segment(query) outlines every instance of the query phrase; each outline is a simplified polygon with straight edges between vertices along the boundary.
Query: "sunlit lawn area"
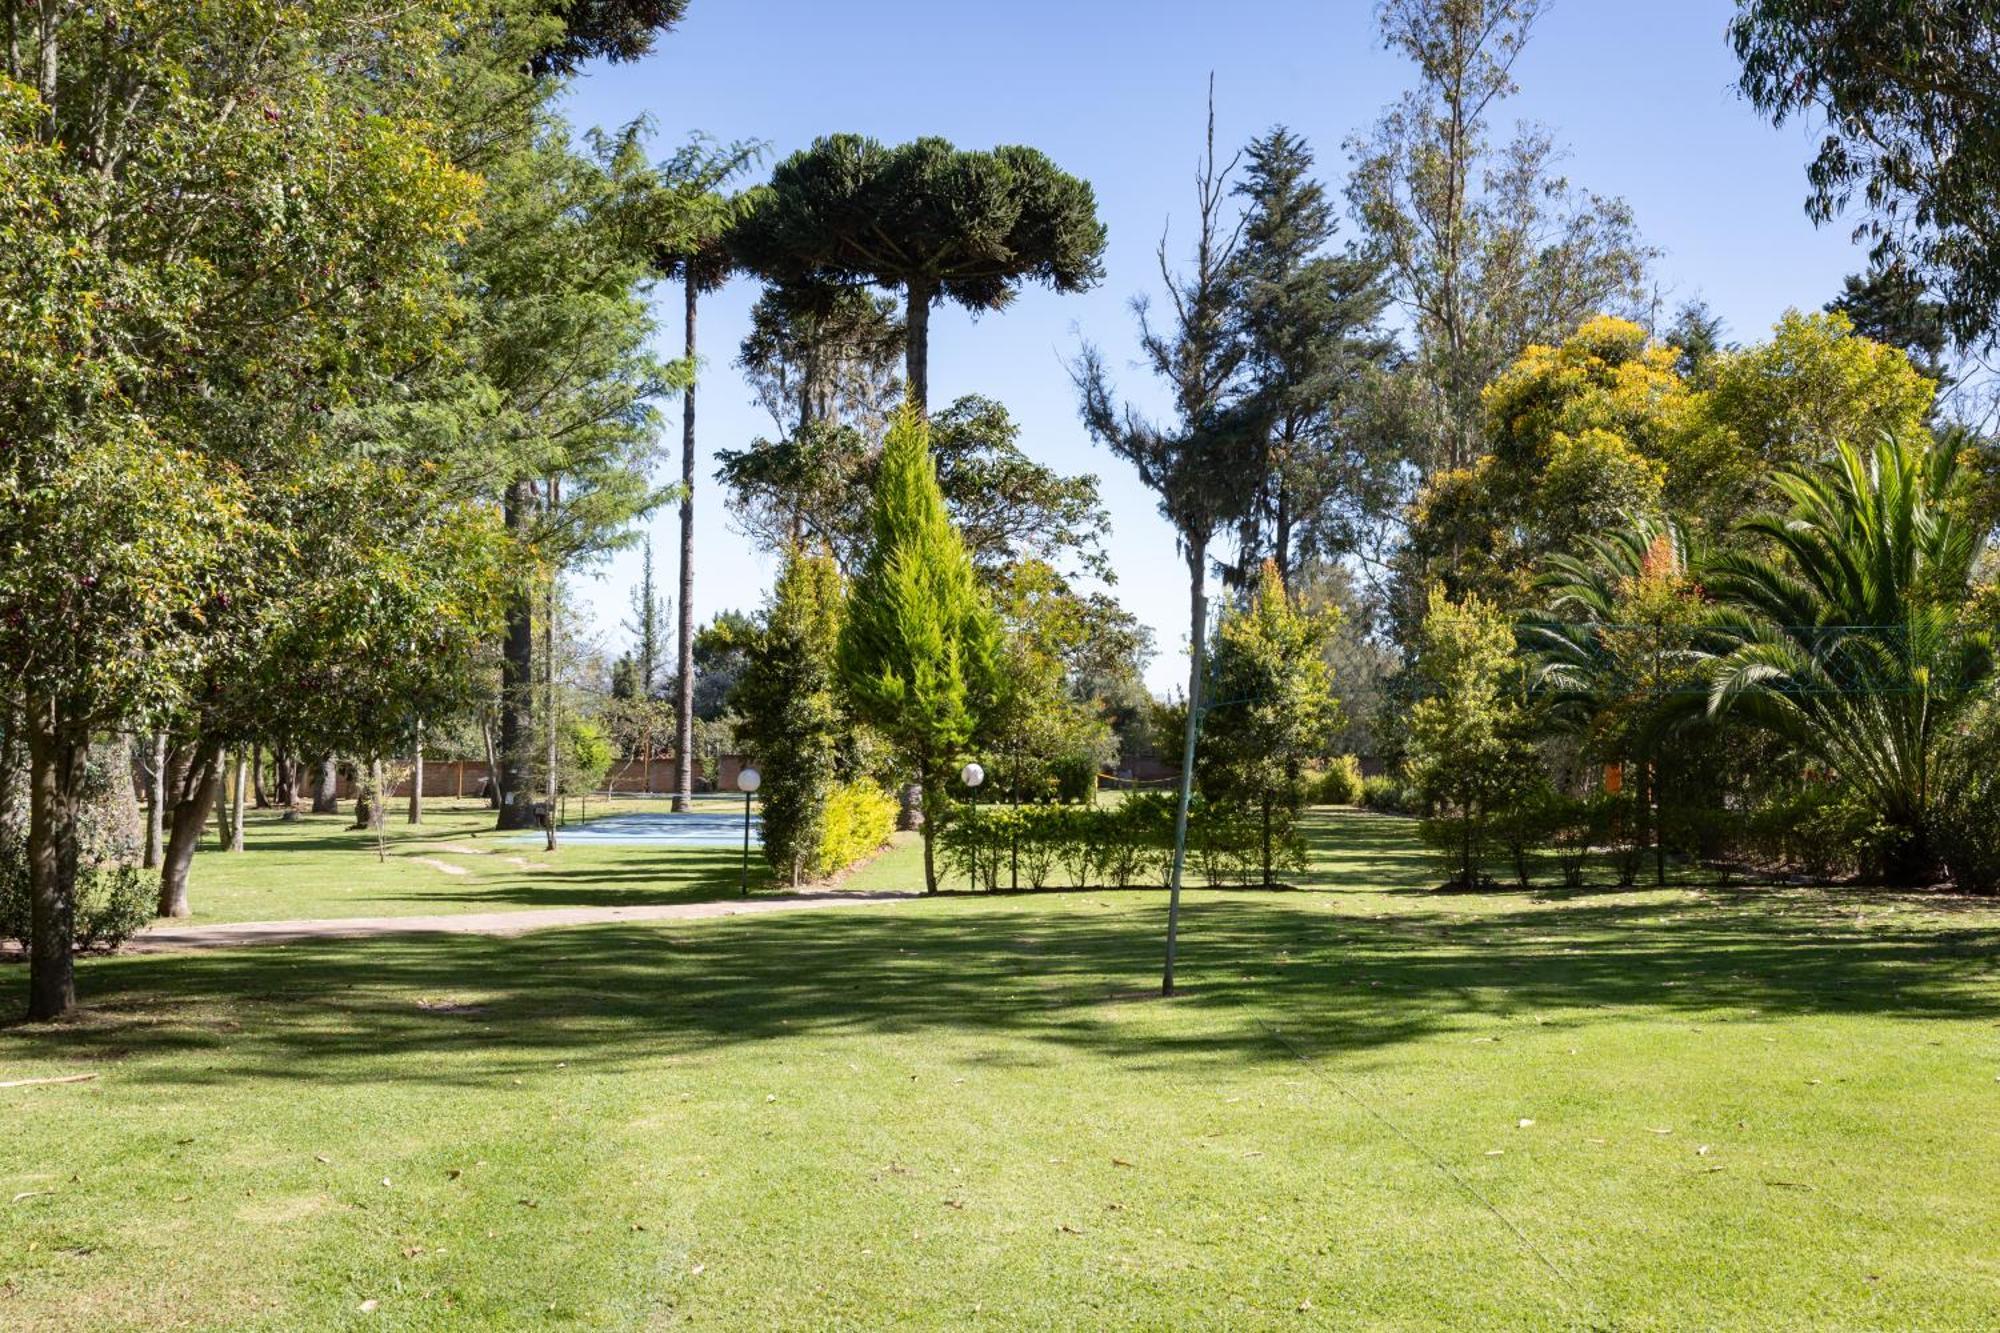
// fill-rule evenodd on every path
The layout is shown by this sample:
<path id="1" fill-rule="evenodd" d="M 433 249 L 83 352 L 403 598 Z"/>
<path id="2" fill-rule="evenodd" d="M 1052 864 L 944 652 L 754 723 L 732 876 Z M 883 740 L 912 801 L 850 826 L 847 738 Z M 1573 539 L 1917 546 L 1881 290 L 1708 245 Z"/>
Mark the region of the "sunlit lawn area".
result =
<path id="1" fill-rule="evenodd" d="M 351 815 L 303 816 L 288 824 L 269 812 L 251 812 L 246 825 L 246 851 L 237 855 L 216 850 L 212 834 L 194 862 L 191 895 L 195 923 L 444 913 L 702 900 L 738 892 L 741 848 L 617 846 L 562 841 L 588 818 L 637 812 L 667 813 L 667 799 L 626 797 L 569 806 L 573 824 L 559 831 L 559 851 L 548 854 L 541 833 L 495 832 L 493 813 L 480 801 L 433 800 L 426 804 L 421 825 L 408 825 L 401 801 L 392 804 L 379 849 L 375 833 L 351 829 Z M 697 797 L 698 812 L 740 817 L 741 801 L 726 797 Z M 750 866 L 753 886 L 770 882 L 753 849 Z"/>
<path id="2" fill-rule="evenodd" d="M 1322 813 L 1304 892 L 1190 894 L 1182 926 L 1184 997 L 1152 1001 L 1164 909 L 1159 892 L 968 896 L 790 915 L 548 931 L 514 939 L 419 937 L 86 962 L 78 1024 L 0 1030 L 0 1080 L 92 1073 L 92 1082 L 0 1089 L 0 1327 L 793 1327 L 1986 1328 L 2000 1321 L 2000 911 L 1962 901 L 1759 890 L 1604 890 L 1441 898 L 1403 820 Z M 444 893 L 652 892 L 617 880 L 594 886 L 582 848 L 564 848 L 561 869 L 451 883 Z M 853 878 L 862 887 L 912 887 L 907 845 Z M 251 888 L 223 884 L 210 855 L 202 884 L 213 908 L 250 916 Z M 420 896 L 387 880 L 355 891 L 356 912 Z M 325 884 L 295 889 L 316 915 L 335 899 Z"/>

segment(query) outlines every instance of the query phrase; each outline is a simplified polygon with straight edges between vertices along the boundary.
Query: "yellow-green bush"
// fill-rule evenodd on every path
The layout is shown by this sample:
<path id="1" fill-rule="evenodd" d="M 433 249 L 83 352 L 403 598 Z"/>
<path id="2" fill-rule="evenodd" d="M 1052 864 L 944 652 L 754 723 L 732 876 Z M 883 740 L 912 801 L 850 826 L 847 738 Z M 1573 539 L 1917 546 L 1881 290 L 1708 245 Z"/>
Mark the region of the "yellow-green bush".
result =
<path id="1" fill-rule="evenodd" d="M 824 832 L 810 871 L 816 879 L 830 876 L 873 852 L 888 841 L 894 829 L 898 807 L 895 798 L 875 783 L 863 780 L 837 784 L 829 795 L 824 812 Z"/>
<path id="2" fill-rule="evenodd" d="M 1334 758 L 1319 778 L 1316 800 L 1322 804 L 1348 806 L 1360 802 L 1363 789 L 1363 780 L 1359 759 L 1349 753 Z"/>

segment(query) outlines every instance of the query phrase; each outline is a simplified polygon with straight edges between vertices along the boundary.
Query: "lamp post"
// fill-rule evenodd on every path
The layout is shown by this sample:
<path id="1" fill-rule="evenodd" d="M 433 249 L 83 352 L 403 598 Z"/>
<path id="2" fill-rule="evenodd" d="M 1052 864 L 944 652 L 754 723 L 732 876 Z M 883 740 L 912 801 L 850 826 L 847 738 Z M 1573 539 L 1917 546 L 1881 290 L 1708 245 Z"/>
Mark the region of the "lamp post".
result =
<path id="1" fill-rule="evenodd" d="M 746 767 L 739 771 L 737 786 L 745 796 L 742 854 L 739 885 L 740 895 L 747 896 L 747 871 L 750 836 L 751 804 L 753 795 L 761 785 L 761 776 L 756 768 Z"/>
<path id="2" fill-rule="evenodd" d="M 984 781 L 985 773 L 982 766 L 976 762 L 969 762 L 962 768 L 960 776 L 968 791 L 969 817 L 975 825 L 975 835 L 971 840 L 971 888 L 976 891 L 979 885 L 980 851 L 976 838 L 976 790 Z"/>

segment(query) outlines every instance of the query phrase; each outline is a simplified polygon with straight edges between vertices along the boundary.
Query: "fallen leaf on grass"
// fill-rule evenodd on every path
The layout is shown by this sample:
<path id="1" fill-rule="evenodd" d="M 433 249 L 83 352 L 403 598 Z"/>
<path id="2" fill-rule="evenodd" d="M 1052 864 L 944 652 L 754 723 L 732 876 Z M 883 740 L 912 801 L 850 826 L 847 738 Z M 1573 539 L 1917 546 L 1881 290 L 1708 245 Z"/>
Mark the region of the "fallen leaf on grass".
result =
<path id="1" fill-rule="evenodd" d="M 379 1306 L 379 1300 L 371 1298 L 360 1303 L 358 1308 L 360 1312 L 365 1314 L 374 1312 Z"/>
<path id="2" fill-rule="evenodd" d="M 458 1168 L 451 1168 L 446 1170 L 445 1175 L 448 1180 L 456 1180 L 462 1177 L 463 1171 Z"/>
<path id="3" fill-rule="evenodd" d="M 1057 1230 L 1061 1233 L 1076 1235 L 1080 1235 L 1084 1234 L 1081 1229 L 1065 1223 L 1057 1225 Z"/>
<path id="4" fill-rule="evenodd" d="M 1813 1191 L 1817 1188 L 1809 1183 L 1785 1180 L 1768 1180 L 1764 1181 L 1767 1186 L 1796 1189 L 1808 1191 Z"/>
<path id="5" fill-rule="evenodd" d="M 689 1272 L 693 1276 L 698 1276 L 705 1272 L 705 1264 L 701 1263 L 695 1263 Z"/>
<path id="6" fill-rule="evenodd" d="M 1128 1160 L 1115 1156 L 1111 1158 L 1112 1164 L 1117 1167 L 1121 1167 L 1130 1168 L 1134 1167 L 1134 1163 Z"/>
<path id="7" fill-rule="evenodd" d="M 327 1164 L 331 1161 L 328 1156 L 322 1153 L 314 1153 L 314 1160 L 322 1164 Z"/>
<path id="8" fill-rule="evenodd" d="M 1532 1127 L 1536 1124 L 1535 1120 L 1528 1118 L 1522 1118 L 1517 1121 L 1517 1128 L 1524 1129 Z"/>
<path id="9" fill-rule="evenodd" d="M 1487 1150 L 1484 1155 L 1490 1157 L 1496 1157 L 1504 1154 L 1504 1150 L 1494 1149 L 1496 1150 Z"/>
<path id="10" fill-rule="evenodd" d="M 527 1207 L 533 1209 L 539 1209 L 539 1201 L 526 1198 L 522 1198 L 516 1201 L 521 1206 Z"/>
<path id="11" fill-rule="evenodd" d="M 1303 1313 L 1310 1312 L 1313 1308 L 1313 1304 L 1309 1298 L 1301 1300 L 1296 1308 L 1298 1312 Z"/>
<path id="12" fill-rule="evenodd" d="M 1670 1128 L 1655 1128 L 1649 1127 L 1648 1132 L 1658 1135 L 1671 1135 L 1674 1131 Z"/>
<path id="13" fill-rule="evenodd" d="M 943 1205 L 961 1211 L 965 1208 L 964 1202 L 957 1199 L 947 1198 L 941 1201 Z"/>
<path id="14" fill-rule="evenodd" d="M 190 1194 L 176 1196 L 170 1201 L 176 1204 L 191 1202 L 194 1196 Z"/>
<path id="15" fill-rule="evenodd" d="M 57 1192 L 53 1190 L 34 1190 L 21 1192 L 14 1195 L 10 1201 L 12 1203 L 17 1203 L 31 1198 L 52 1195 Z"/>

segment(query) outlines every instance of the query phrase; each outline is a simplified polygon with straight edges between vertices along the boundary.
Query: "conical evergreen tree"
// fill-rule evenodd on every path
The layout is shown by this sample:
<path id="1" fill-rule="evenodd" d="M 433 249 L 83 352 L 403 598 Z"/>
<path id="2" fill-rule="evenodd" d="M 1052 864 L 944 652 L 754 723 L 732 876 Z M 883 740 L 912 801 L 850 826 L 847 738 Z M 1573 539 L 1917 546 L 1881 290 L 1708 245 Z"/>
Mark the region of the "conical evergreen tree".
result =
<path id="1" fill-rule="evenodd" d="M 839 639 L 839 667 L 855 711 L 890 740 L 905 771 L 922 788 L 926 887 L 935 892 L 934 834 L 943 809 L 950 765 L 972 740 L 996 693 L 1000 639 L 998 622 L 976 580 L 968 550 L 946 511 L 922 416 L 906 405 L 892 423 L 882 453 L 874 495 L 872 543 L 853 589 Z"/>

